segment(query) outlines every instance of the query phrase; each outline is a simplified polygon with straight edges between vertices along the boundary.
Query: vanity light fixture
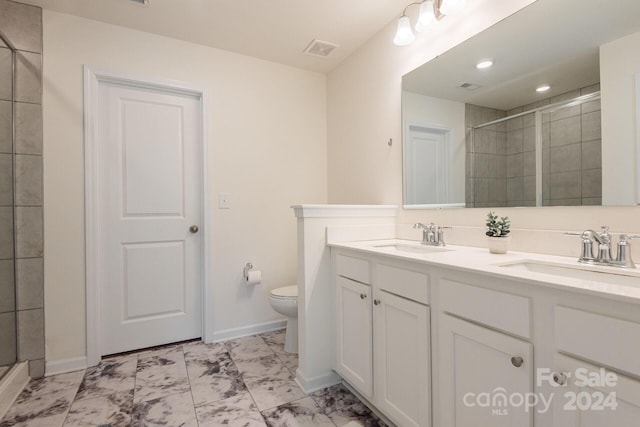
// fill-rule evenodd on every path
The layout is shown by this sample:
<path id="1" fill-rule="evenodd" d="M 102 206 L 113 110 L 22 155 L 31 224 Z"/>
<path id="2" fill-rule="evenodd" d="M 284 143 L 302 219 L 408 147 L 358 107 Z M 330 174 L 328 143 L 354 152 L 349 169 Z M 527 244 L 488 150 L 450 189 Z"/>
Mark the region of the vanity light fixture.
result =
<path id="1" fill-rule="evenodd" d="M 408 8 L 413 5 L 419 5 L 419 13 L 415 28 L 416 32 L 424 32 L 426 28 L 440 20 L 446 15 L 454 14 L 460 11 L 466 3 L 466 0 L 424 0 L 411 3 L 405 7 L 401 16 L 398 20 L 396 34 L 393 41 L 398 46 L 406 46 L 410 44 L 415 40 L 415 36 L 412 30 L 410 19 L 406 14 Z"/>
<path id="2" fill-rule="evenodd" d="M 539 86 L 536 89 L 536 91 L 540 93 L 548 91 L 550 88 L 550 86 L 546 84 Z"/>
<path id="3" fill-rule="evenodd" d="M 493 61 L 489 59 L 490 60 L 483 60 L 477 63 L 476 68 L 479 69 L 485 69 L 489 68 L 493 65 Z"/>
<path id="4" fill-rule="evenodd" d="M 464 8 L 466 4 L 466 0 L 443 0 L 440 6 L 440 10 L 442 14 L 447 15 L 453 15 L 459 12 Z"/>

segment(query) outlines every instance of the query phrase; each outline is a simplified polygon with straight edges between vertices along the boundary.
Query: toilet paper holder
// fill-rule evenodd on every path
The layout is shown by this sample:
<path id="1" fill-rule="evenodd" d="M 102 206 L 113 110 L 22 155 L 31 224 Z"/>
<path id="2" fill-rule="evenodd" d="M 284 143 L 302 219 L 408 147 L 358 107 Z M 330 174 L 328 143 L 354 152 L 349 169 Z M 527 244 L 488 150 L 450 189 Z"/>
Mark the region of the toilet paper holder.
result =
<path id="1" fill-rule="evenodd" d="M 251 269 L 253 269 L 253 265 L 251 262 L 247 262 L 247 263 L 243 269 L 243 276 L 246 282 L 247 280 L 248 282 L 248 274 Z"/>

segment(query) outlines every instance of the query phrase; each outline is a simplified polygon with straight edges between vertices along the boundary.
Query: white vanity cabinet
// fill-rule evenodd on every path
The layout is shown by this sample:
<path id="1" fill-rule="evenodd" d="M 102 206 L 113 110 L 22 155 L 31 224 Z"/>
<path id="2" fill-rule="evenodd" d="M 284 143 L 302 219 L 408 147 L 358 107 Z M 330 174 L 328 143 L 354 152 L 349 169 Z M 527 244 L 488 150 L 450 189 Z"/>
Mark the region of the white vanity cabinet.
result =
<path id="1" fill-rule="evenodd" d="M 605 426 L 628 427 L 637 427 L 640 422 L 640 382 L 629 377 L 611 371 L 575 358 L 559 354 L 555 358 L 553 380 L 556 384 L 553 390 L 554 395 L 553 404 L 554 426 L 571 427 L 594 427 Z"/>
<path id="2" fill-rule="evenodd" d="M 350 279 L 338 276 L 335 283 L 334 314 L 335 327 L 334 332 L 335 354 L 334 369 L 345 379 L 365 396 L 371 398 L 373 394 L 373 381 L 372 362 L 373 358 L 372 335 L 372 327 L 371 286 L 354 281 Z"/>
<path id="3" fill-rule="evenodd" d="M 430 311 L 426 304 L 428 292 L 428 276 L 424 273 L 410 271 L 394 265 L 388 265 L 343 254 L 334 255 L 333 261 L 334 269 L 334 370 L 393 422 L 400 426 L 427 427 L 431 425 L 430 340 Z"/>
<path id="4" fill-rule="evenodd" d="M 533 417 L 531 411 L 525 411 L 524 406 L 516 409 L 510 407 L 505 399 L 515 394 L 526 396 L 533 391 L 533 347 L 530 343 L 490 329 L 444 314 L 440 319 L 439 329 L 441 356 L 439 367 L 440 373 L 441 425 L 460 427 L 490 426 L 494 427 L 531 426 Z"/>
<path id="5" fill-rule="evenodd" d="M 640 314 L 638 297 L 609 293 L 598 282 L 569 286 L 560 281 L 543 280 L 543 275 L 518 277 L 460 262 L 468 253 L 486 259 L 485 250 L 457 248 L 447 256 L 411 259 L 398 254 L 361 250 L 356 247 L 332 246 L 334 342 L 334 369 L 398 427 L 599 427 L 603 426 L 634 427 L 640 426 Z M 614 386 L 582 382 L 577 373 L 580 369 L 583 375 L 602 379 L 603 372 L 616 376 Z M 492 257 L 489 261 L 496 263 L 510 258 Z"/>
<path id="6" fill-rule="evenodd" d="M 430 426 L 430 349 L 429 334 L 430 328 L 429 307 L 383 291 L 376 291 L 374 295 L 374 320 L 373 325 L 374 337 L 374 402 L 376 407 L 401 426 Z"/>
<path id="7" fill-rule="evenodd" d="M 528 396 L 534 391 L 533 378 L 534 369 L 533 346 L 528 340 L 531 334 L 530 298 L 474 285 L 470 277 L 449 274 L 439 279 L 440 309 L 438 330 L 439 342 L 439 384 L 441 408 L 440 419 L 442 425 L 454 427 L 497 426 L 514 426 L 525 427 L 533 425 L 532 411 L 527 411 L 524 405 L 514 408 L 504 401 L 512 396 Z"/>

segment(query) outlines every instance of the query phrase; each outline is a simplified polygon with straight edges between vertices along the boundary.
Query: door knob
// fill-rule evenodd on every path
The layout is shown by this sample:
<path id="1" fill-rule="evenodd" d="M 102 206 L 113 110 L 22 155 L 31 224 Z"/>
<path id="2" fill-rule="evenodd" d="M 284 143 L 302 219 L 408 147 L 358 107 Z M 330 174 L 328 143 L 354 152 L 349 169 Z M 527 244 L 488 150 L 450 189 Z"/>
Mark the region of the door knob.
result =
<path id="1" fill-rule="evenodd" d="M 366 297 L 366 294 L 362 293 L 361 292 L 360 297 L 363 301 Z"/>
<path id="2" fill-rule="evenodd" d="M 193 234 L 197 233 L 199 231 L 199 227 L 197 225 L 193 225 L 189 227 L 189 231 Z"/>
<path id="3" fill-rule="evenodd" d="M 558 373 L 554 373 L 552 377 L 554 382 L 559 385 L 562 386 L 566 384 L 567 382 L 567 375 L 563 373 L 559 372 L 561 373 L 556 372 Z"/>
<path id="4" fill-rule="evenodd" d="M 380 304 L 382 302 L 378 299 L 374 299 L 374 305 L 376 305 L 376 306 Z"/>
<path id="5" fill-rule="evenodd" d="M 514 367 L 518 368 L 522 366 L 524 362 L 523 358 L 518 356 L 515 356 L 511 358 L 511 362 Z"/>

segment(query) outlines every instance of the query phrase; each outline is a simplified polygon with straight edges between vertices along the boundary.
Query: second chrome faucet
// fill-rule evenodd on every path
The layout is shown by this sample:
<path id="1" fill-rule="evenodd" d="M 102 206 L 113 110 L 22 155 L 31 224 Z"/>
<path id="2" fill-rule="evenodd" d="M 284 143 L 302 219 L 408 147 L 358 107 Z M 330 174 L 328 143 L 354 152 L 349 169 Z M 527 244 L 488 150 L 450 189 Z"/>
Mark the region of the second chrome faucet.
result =
<path id="1" fill-rule="evenodd" d="M 629 239 L 640 238 L 640 235 L 620 234 L 617 246 L 617 252 L 615 260 L 611 253 L 612 237 L 607 226 L 602 226 L 599 233 L 593 230 L 589 229 L 579 233 L 567 232 L 566 235 L 575 235 L 581 237 L 581 254 L 578 261 L 582 263 L 591 264 L 613 266 L 628 268 L 636 268 L 631 256 Z M 594 256 L 593 243 L 597 243 L 597 250 Z"/>

